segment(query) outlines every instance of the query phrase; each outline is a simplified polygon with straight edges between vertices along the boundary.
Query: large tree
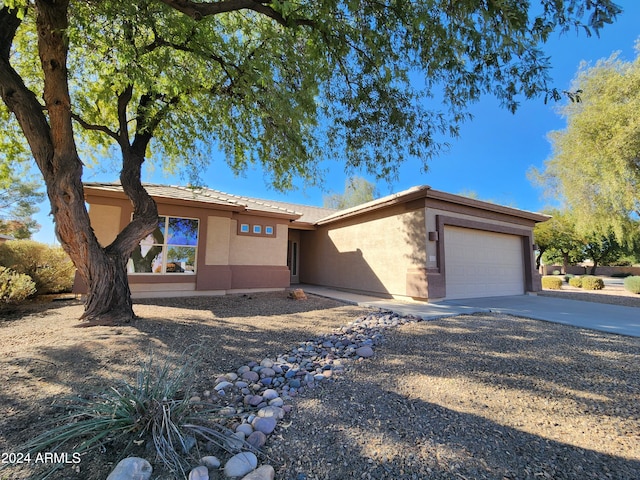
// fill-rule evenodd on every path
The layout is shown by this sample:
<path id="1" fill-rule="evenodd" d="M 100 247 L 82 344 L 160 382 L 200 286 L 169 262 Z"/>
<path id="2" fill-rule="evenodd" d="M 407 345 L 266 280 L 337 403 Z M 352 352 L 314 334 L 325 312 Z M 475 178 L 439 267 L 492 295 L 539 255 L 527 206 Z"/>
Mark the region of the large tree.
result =
<path id="1" fill-rule="evenodd" d="M 553 148 L 552 156 L 546 161 L 544 170 L 537 179 L 563 201 L 576 215 L 578 228 L 589 231 L 596 227 L 605 232 L 612 228 L 619 240 L 629 239 L 634 222 L 640 214 L 640 123 L 637 118 L 640 111 L 640 56 L 632 62 L 623 61 L 616 54 L 593 65 L 582 65 L 572 87 L 580 91 L 580 102 L 568 102 L 561 110 L 568 124 L 564 130 L 552 132 L 550 136 Z"/>
<path id="2" fill-rule="evenodd" d="M 42 185 L 38 182 L 22 175 L 17 175 L 12 171 L 0 172 L 0 233 L 10 235 L 18 239 L 27 239 L 40 228 L 33 215 L 39 211 L 37 204 L 44 200 L 45 194 L 41 191 Z"/>
<path id="3" fill-rule="evenodd" d="M 557 262 L 562 264 L 563 273 L 566 273 L 569 265 L 582 261 L 584 258 L 584 243 L 580 235 L 576 232 L 575 225 L 575 221 L 571 213 L 565 210 L 553 209 L 547 209 L 544 213 L 552 216 L 550 220 L 536 224 L 534 228 L 534 239 L 538 249 L 538 254 L 536 258 L 536 267 L 539 269 L 542 259 L 553 264 Z"/>
<path id="4" fill-rule="evenodd" d="M 19 127 L 9 125 L 2 132 L 26 141 L 46 184 L 58 236 L 89 288 L 84 317 L 94 321 L 131 319 L 133 315 L 125 265 L 140 240 L 155 229 L 158 209 L 141 184 L 141 168 L 144 161 L 155 158 L 166 168 L 196 167 L 208 158 L 210 148 L 221 149 L 231 167 L 240 172 L 250 163 L 260 163 L 278 188 L 290 187 L 295 175 L 317 178 L 317 160 L 337 157 L 350 169 L 362 168 L 384 178 L 393 175 L 399 162 L 408 156 L 427 160 L 441 149 L 447 135 L 457 134 L 460 123 L 469 117 L 466 106 L 484 94 L 494 94 L 507 109 L 514 110 L 521 98 L 558 95 L 548 84 L 549 61 L 540 47 L 554 30 L 584 29 L 589 33 L 612 21 L 621 10 L 610 0 L 541 1 L 534 7 L 527 2 L 451 0 L 321 0 L 293 2 L 278 0 L 231 0 L 209 1 L 173 0 L 6 0 L 0 6 L 0 95 Z M 83 161 L 106 157 L 121 157 L 120 181 L 134 208 L 133 220 L 109 246 L 101 247 L 91 229 L 83 198 L 82 177 Z"/>
<path id="5" fill-rule="evenodd" d="M 373 200 L 379 196 L 376 185 L 362 177 L 358 176 L 351 176 L 345 182 L 344 193 L 335 193 L 324 196 L 323 201 L 323 206 L 328 208 L 339 209 L 344 209 L 356 206 Z"/>

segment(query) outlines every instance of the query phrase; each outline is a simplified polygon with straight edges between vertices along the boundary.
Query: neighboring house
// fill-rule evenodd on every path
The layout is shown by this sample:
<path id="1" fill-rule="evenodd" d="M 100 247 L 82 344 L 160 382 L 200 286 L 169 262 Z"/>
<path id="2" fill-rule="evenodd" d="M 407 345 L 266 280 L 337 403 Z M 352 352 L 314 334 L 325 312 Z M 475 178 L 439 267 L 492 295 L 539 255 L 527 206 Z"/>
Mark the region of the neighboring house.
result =
<path id="1" fill-rule="evenodd" d="M 0 244 L 2 244 L 6 242 L 7 241 L 15 240 L 15 238 L 9 235 L 1 234 L 0 235 Z"/>
<path id="2" fill-rule="evenodd" d="M 292 284 L 305 283 L 389 297 L 425 300 L 520 294 L 540 290 L 540 279 L 533 267 L 533 225 L 550 218 L 543 215 L 449 194 L 420 186 L 342 211 L 236 196 L 213 190 L 157 185 L 144 185 L 157 204 L 160 217 L 158 229 L 142 241 L 129 262 L 129 277 L 132 293 L 136 296 L 208 295 L 287 288 Z M 102 245 L 110 244 L 131 219 L 132 207 L 118 184 L 88 183 L 84 187 L 93 229 Z M 82 286 L 79 282 L 74 290 L 82 292 Z"/>

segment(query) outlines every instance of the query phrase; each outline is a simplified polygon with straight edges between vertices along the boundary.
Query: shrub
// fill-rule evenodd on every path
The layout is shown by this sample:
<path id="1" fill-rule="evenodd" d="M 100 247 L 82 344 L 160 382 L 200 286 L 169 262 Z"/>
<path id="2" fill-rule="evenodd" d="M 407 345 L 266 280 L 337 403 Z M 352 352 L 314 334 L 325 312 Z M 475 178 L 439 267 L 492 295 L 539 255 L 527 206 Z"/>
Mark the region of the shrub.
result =
<path id="1" fill-rule="evenodd" d="M 561 273 L 561 271 L 559 270 L 553 270 L 552 274 L 555 275 L 560 275 Z"/>
<path id="2" fill-rule="evenodd" d="M 0 306 L 4 306 L 18 304 L 36 292 L 35 284 L 29 276 L 15 272 L 5 267 L 0 266 Z"/>
<path id="3" fill-rule="evenodd" d="M 565 275 L 564 276 L 564 280 L 566 283 L 570 283 L 570 279 L 574 277 L 574 275 L 572 274 L 567 274 Z"/>
<path id="4" fill-rule="evenodd" d="M 570 278 L 568 284 L 569 282 L 569 285 L 574 287 L 581 288 L 582 286 L 582 277 L 576 276 L 577 277 Z"/>
<path id="5" fill-rule="evenodd" d="M 542 279 L 542 287 L 548 289 L 561 289 L 563 281 L 561 280 L 563 279 L 558 276 L 543 276 Z"/>
<path id="6" fill-rule="evenodd" d="M 0 247 L 0 264 L 17 272 L 30 276 L 36 284 L 37 294 L 57 293 L 70 291 L 73 284 L 75 269 L 74 265 L 61 247 L 54 247 L 30 240 L 16 240 L 3 243 Z"/>
<path id="7" fill-rule="evenodd" d="M 592 276 L 583 276 L 582 279 L 582 288 L 586 290 L 601 290 L 605 287 L 603 279 L 598 277 Z"/>
<path id="8" fill-rule="evenodd" d="M 624 281 L 624 288 L 631 293 L 640 294 L 640 276 L 628 276 Z"/>
<path id="9" fill-rule="evenodd" d="M 72 397 L 71 404 L 62 405 L 67 413 L 50 422 L 55 426 L 20 447 L 34 457 L 38 452 L 57 451 L 73 451 L 81 454 L 101 447 L 106 439 L 116 444 L 116 448 L 126 444 L 121 454 L 126 457 L 134 443 L 152 445 L 158 460 L 178 478 L 186 478 L 191 466 L 198 463 L 197 437 L 205 442 L 212 442 L 223 448 L 227 448 L 224 442 L 231 432 L 222 425 L 222 421 L 227 418 L 216 405 L 192 401 L 192 382 L 198 369 L 193 356 L 184 356 L 178 360 L 178 368 L 171 367 L 168 362 L 157 366 L 152 359 L 140 369 L 135 386 L 125 382 L 91 398 Z M 253 449 L 249 444 L 244 444 L 242 448 Z"/>
<path id="10" fill-rule="evenodd" d="M 610 275 L 613 278 L 625 278 L 633 275 L 632 273 L 626 272 L 615 272 Z"/>

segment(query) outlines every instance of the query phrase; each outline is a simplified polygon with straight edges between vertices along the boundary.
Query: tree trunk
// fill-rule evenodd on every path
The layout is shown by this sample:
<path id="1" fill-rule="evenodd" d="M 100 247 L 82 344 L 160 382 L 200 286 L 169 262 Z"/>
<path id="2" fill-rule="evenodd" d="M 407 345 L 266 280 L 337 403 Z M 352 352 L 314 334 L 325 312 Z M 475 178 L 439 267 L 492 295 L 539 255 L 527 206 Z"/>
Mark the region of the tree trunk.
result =
<path id="1" fill-rule="evenodd" d="M 569 253 L 563 253 L 563 261 L 562 274 L 567 274 L 568 269 L 569 265 Z"/>
<path id="2" fill-rule="evenodd" d="M 0 95 L 7 106 L 14 114 L 29 144 L 36 163 L 44 178 L 55 224 L 56 232 L 63 248 L 70 257 L 87 286 L 88 294 L 83 318 L 94 324 L 129 322 L 134 318 L 126 268 L 128 257 L 140 240 L 155 229 L 157 222 L 157 209 L 155 203 L 141 185 L 140 175 L 145 149 L 150 137 L 145 137 L 138 147 L 131 151 L 123 150 L 123 167 L 121 178 L 124 190 L 134 204 L 134 219 L 118 236 L 112 244 L 104 248 L 99 244 L 91 226 L 84 199 L 82 180 L 82 165 L 77 152 L 73 130 L 66 64 L 67 52 L 66 34 L 68 1 L 52 1 L 36 1 L 38 41 L 38 48 L 44 76 L 44 109 L 33 92 L 27 88 L 19 75 L 10 64 L 10 48 L 20 21 L 15 12 L 6 7 L 0 8 Z"/>

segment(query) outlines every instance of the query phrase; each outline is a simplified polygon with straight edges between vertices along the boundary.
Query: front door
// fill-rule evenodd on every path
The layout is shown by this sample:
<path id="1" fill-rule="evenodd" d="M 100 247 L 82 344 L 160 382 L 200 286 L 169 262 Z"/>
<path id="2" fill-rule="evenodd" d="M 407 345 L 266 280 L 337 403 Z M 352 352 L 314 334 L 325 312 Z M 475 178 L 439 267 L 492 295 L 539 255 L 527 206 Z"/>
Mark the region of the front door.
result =
<path id="1" fill-rule="evenodd" d="M 287 253 L 287 265 L 290 271 L 290 284 L 297 284 L 300 282 L 299 275 L 299 255 L 300 235 L 298 231 L 289 230 L 289 235 Z"/>

